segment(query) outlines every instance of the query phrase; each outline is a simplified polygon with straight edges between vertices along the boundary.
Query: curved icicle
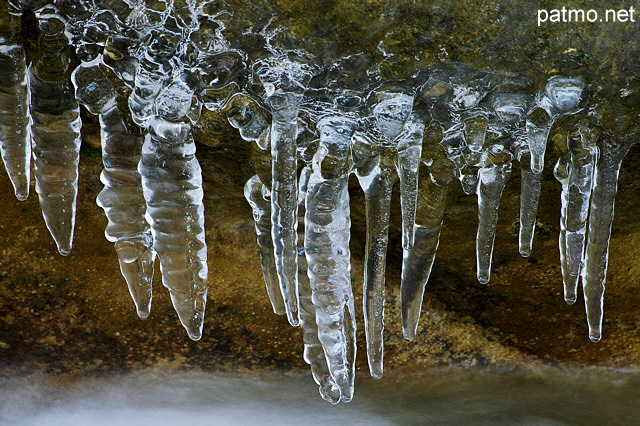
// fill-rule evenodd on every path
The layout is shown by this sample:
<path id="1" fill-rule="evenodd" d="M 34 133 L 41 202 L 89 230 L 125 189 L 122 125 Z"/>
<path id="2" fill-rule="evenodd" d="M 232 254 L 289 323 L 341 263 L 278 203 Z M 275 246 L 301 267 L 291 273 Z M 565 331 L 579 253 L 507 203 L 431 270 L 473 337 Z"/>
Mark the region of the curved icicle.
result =
<path id="1" fill-rule="evenodd" d="M 477 275 L 478 281 L 482 284 L 486 284 L 490 281 L 490 276 L 492 256 L 494 246 L 495 234 L 498 218 L 498 210 L 503 190 L 510 176 L 512 167 L 510 162 L 498 164 L 493 164 L 479 169 L 479 180 L 477 192 L 478 198 L 478 228 L 476 240 L 477 270 Z"/>
<path id="2" fill-rule="evenodd" d="M 81 141 L 80 131 L 81 123 L 78 104 L 75 98 L 73 85 L 69 77 L 69 65 L 70 59 L 62 21 L 52 16 L 38 19 L 42 31 L 39 43 L 41 55 L 29 69 L 29 93 L 30 91 L 32 148 L 36 181 L 36 189 L 46 224 L 57 245 L 59 253 L 67 256 L 71 251 L 75 222 L 79 153 Z"/>
<path id="3" fill-rule="evenodd" d="M 299 305 L 297 285 L 297 195 L 298 191 L 297 176 L 297 155 L 296 142 L 298 129 L 297 122 L 298 110 L 303 99 L 304 87 L 312 76 L 303 65 L 292 61 L 284 57 L 274 57 L 258 66 L 258 75 L 264 86 L 272 112 L 271 142 L 272 162 L 272 189 L 271 193 L 272 211 L 272 234 L 277 272 L 287 311 L 287 316 L 291 325 L 295 326 L 299 325 Z"/>
<path id="4" fill-rule="evenodd" d="M 9 5 L 9 9 L 1 12 L 7 15 L 1 18 L 6 20 L 6 29 L 9 33 L 0 32 L 0 38 L 3 42 L 0 46 L 0 152 L 8 175 L 13 186 L 16 198 L 21 201 L 25 200 L 29 194 L 30 179 L 31 141 L 29 125 L 29 105 L 26 76 L 27 69 L 24 51 L 18 40 L 18 35 L 20 31 L 20 12 Z"/>
<path id="5" fill-rule="evenodd" d="M 271 207 L 270 192 L 256 174 L 247 181 L 244 191 L 245 197 L 252 208 L 262 268 L 263 275 L 265 282 L 267 291 L 274 313 L 281 315 L 286 314 L 284 302 L 279 286 L 275 263 L 272 237 L 271 236 Z"/>
<path id="6" fill-rule="evenodd" d="M 592 189 L 594 168 L 597 157 L 596 141 L 597 137 L 592 130 L 582 125 L 567 136 L 567 142 L 568 152 L 566 168 L 566 178 L 561 180 L 562 186 L 562 200 L 559 241 L 561 265 L 564 291 L 564 298 L 567 303 L 572 304 L 576 301 L 578 283 L 584 262 L 588 213 Z"/>
<path id="7" fill-rule="evenodd" d="M 593 190 L 590 203 L 588 236 L 585 254 L 585 266 L 582 274 L 585 303 L 590 339 L 595 342 L 600 340 L 602 332 L 603 306 L 603 300 L 605 288 L 611 230 L 614 214 L 614 208 L 618 177 L 622 161 L 631 146 L 636 142 L 635 138 L 622 141 L 616 140 L 600 139 L 598 144 L 599 152 L 593 179 Z"/>
<path id="8" fill-rule="evenodd" d="M 304 351 L 303 356 L 306 363 L 310 365 L 313 378 L 319 386 L 319 392 L 323 399 L 333 404 L 340 402 L 341 393 L 340 389 L 336 384 L 331 374 L 323 346 L 320 340 L 318 325 L 316 318 L 316 308 L 313 302 L 313 293 L 308 272 L 308 265 L 304 243 L 306 207 L 305 206 L 309 180 L 312 170 L 310 166 L 305 166 L 302 171 L 299 179 L 298 212 L 298 284 L 300 307 L 300 324 L 303 334 Z"/>
<path id="9" fill-rule="evenodd" d="M 434 181 L 431 174 L 420 178 L 418 197 L 418 204 L 415 225 L 415 242 L 412 248 L 403 250 L 403 256 L 401 288 L 402 323 L 404 338 L 410 341 L 415 338 L 417 328 L 422 306 L 422 302 L 426 284 L 427 284 L 436 255 L 444 216 L 448 186 L 442 186 Z"/>
<path id="10" fill-rule="evenodd" d="M 139 316 L 144 319 L 148 317 L 151 308 L 153 271 L 155 256 L 152 246 L 151 230 L 145 219 L 146 206 L 138 167 L 144 138 L 129 131 L 117 106 L 116 91 L 108 77 L 101 68 L 101 60 L 92 63 L 84 64 L 77 68 L 72 77 L 76 88 L 76 97 L 91 113 L 99 115 L 101 134 L 102 158 L 104 168 L 100 176 L 104 187 L 97 198 L 98 205 L 104 209 L 108 222 L 105 232 L 106 239 L 113 242 L 119 259 L 120 269 L 126 281 Z"/>
<path id="11" fill-rule="evenodd" d="M 345 403 L 353 398 L 356 347 L 355 342 L 355 310 L 350 277 L 350 212 L 348 186 L 348 177 L 352 166 L 351 155 L 351 136 L 357 128 L 357 121 L 337 116 L 329 116 L 322 119 L 317 125 L 320 135 L 320 145 L 313 159 L 313 172 L 309 179 L 306 202 L 305 231 L 305 245 L 313 302 L 316 308 L 316 319 L 318 327 L 318 337 L 323 346 L 331 377 L 340 390 L 340 399 Z"/>

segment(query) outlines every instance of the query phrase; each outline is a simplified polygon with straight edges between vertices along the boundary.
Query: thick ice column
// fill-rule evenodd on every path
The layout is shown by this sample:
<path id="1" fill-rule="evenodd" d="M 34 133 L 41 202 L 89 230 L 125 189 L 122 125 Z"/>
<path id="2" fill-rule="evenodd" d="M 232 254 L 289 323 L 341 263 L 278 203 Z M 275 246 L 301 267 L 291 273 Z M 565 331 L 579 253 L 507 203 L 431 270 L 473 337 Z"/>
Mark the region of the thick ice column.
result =
<path id="1" fill-rule="evenodd" d="M 316 124 L 320 134 L 320 145 L 313 159 L 313 172 L 309 179 L 306 203 L 305 230 L 305 249 L 308 265 L 308 271 L 316 313 L 319 340 L 322 344 L 331 376 L 340 390 L 340 399 L 344 402 L 351 401 L 353 394 L 356 346 L 355 341 L 355 310 L 350 277 L 350 212 L 348 186 L 348 178 L 352 167 L 351 152 L 351 137 L 358 126 L 355 120 L 339 116 L 329 115 Z"/>
<path id="2" fill-rule="evenodd" d="M 365 254 L 364 301 L 365 331 L 367 338 L 367 353 L 371 375 L 375 378 L 381 378 L 383 374 L 384 313 L 386 257 L 392 186 L 396 179 L 395 172 L 397 161 L 399 138 L 412 111 L 413 97 L 401 92 L 385 91 L 371 94 L 379 102 L 373 106 L 373 123 L 369 124 L 370 128 L 368 133 L 358 131 L 354 136 L 354 157 L 356 157 L 356 174 L 365 195 L 367 232 Z M 414 205 L 418 190 L 404 193 Z M 416 212 L 415 208 L 403 210 Z"/>
<path id="3" fill-rule="evenodd" d="M 37 190 L 45 222 L 58 247 L 59 252 L 67 256 L 71 251 L 75 222 L 79 153 L 81 140 L 80 135 L 81 123 L 78 104 L 75 98 L 73 86 L 70 79 L 70 56 L 63 22 L 54 16 L 39 16 L 41 32 L 39 43 L 40 56 L 29 69 L 29 89 L 30 93 L 32 148 Z"/>
<path id="4" fill-rule="evenodd" d="M 599 154 L 596 164 L 593 180 L 593 190 L 590 204 L 588 237 L 585 255 L 585 266 L 582 273 L 585 302 L 590 339 L 595 342 L 601 339 L 603 311 L 603 300 L 605 288 L 611 230 L 614 214 L 615 197 L 617 192 L 617 182 L 622 160 L 632 145 L 638 141 L 634 137 L 623 140 L 601 138 L 598 142 Z"/>
<path id="5" fill-rule="evenodd" d="M 576 300 L 577 287 L 584 261 L 584 249 L 586 242 L 586 234 L 590 200 L 592 191 L 593 176 L 597 154 L 596 142 L 599 135 L 596 129 L 590 127 L 585 123 L 580 123 L 567 137 L 568 154 L 566 160 L 566 178 L 561 180 L 562 186 L 562 201 L 559 242 L 562 273 L 563 277 L 564 296 L 566 303 L 573 304 Z"/>
<path id="6" fill-rule="evenodd" d="M 159 113 L 148 121 L 149 133 L 145 136 L 139 168 L 147 207 L 147 219 L 150 224 L 154 241 L 153 246 L 160 259 L 163 283 L 170 291 L 173 305 L 190 338 L 198 341 L 201 337 L 206 302 L 208 273 L 204 226 L 204 212 L 201 168 L 195 156 L 196 147 L 191 132 L 191 125 L 185 120 L 192 106 L 193 92 L 180 80 L 176 80 L 162 91 L 156 99 L 154 109 Z"/>
<path id="7" fill-rule="evenodd" d="M 297 196 L 298 192 L 297 173 L 297 152 L 296 148 L 298 111 L 304 96 L 305 86 L 312 77 L 306 67 L 283 56 L 269 58 L 258 65 L 257 73 L 264 87 L 272 113 L 271 139 L 272 165 L 272 234 L 276 264 L 281 289 L 284 298 L 289 322 L 295 326 L 299 325 L 299 305 L 297 285 Z"/>
<path id="8" fill-rule="evenodd" d="M 155 254 L 152 248 L 152 239 L 149 225 L 145 219 L 146 206 L 138 167 L 144 138 L 138 134 L 133 134 L 129 131 L 117 106 L 116 91 L 101 65 L 101 61 L 97 60 L 92 63 L 84 64 L 77 68 L 72 77 L 76 90 L 76 97 L 90 112 L 99 116 L 101 135 L 103 170 L 100 177 L 104 187 L 97 198 L 98 205 L 104 209 L 108 222 L 105 232 L 106 239 L 114 243 L 119 260 L 120 268 L 141 318 L 147 318 L 151 308 L 153 269 Z"/>
<path id="9" fill-rule="evenodd" d="M 492 257 L 500 202 L 503 190 L 511 174 L 512 168 L 509 155 L 498 145 L 494 145 L 486 166 L 479 168 L 479 181 L 477 190 L 478 202 L 478 228 L 476 240 L 477 272 L 478 281 L 482 284 L 489 283 Z"/>
<path id="10" fill-rule="evenodd" d="M 306 206 L 306 198 L 309 180 L 312 172 L 311 166 L 307 165 L 302 169 L 299 180 L 298 211 L 298 285 L 300 305 L 300 324 L 303 334 L 304 351 L 303 356 L 306 363 L 310 365 L 314 380 L 319 386 L 319 392 L 323 399 L 336 405 L 340 400 L 341 394 L 340 388 L 336 384 L 331 374 L 324 349 L 320 340 L 318 325 L 316 318 L 316 308 L 313 302 L 311 282 L 308 273 L 308 264 L 304 245 Z"/>
<path id="11" fill-rule="evenodd" d="M 286 313 L 283 296 L 279 286 L 272 235 L 271 208 L 271 192 L 269 188 L 271 181 L 270 125 L 268 112 L 247 94 L 237 93 L 228 100 L 223 109 L 230 124 L 239 131 L 241 136 L 245 141 L 253 143 L 252 163 L 257 174 L 250 178 L 245 187 L 245 197 L 252 207 L 263 274 L 268 295 L 273 309 L 276 314 L 281 315 Z M 268 168 L 268 173 L 264 169 Z"/>
<path id="12" fill-rule="evenodd" d="M 421 311 L 424 292 L 432 269 L 439 243 L 446 203 L 446 197 L 449 186 L 454 177 L 454 164 L 442 154 L 436 158 L 429 158 L 430 165 L 428 174 L 420 175 L 417 210 L 415 225 L 415 241 L 412 247 L 403 251 L 401 290 L 402 324 L 404 337 L 411 342 L 415 337 Z"/>
<path id="13" fill-rule="evenodd" d="M 25 55 L 19 39 L 20 27 L 20 11 L 9 2 L 7 10 L 0 10 L 2 14 L 0 26 L 0 152 L 8 175 L 14 188 L 15 196 L 21 201 L 26 199 L 29 193 L 30 177 L 31 141 L 29 123 L 29 104 L 27 88 Z"/>

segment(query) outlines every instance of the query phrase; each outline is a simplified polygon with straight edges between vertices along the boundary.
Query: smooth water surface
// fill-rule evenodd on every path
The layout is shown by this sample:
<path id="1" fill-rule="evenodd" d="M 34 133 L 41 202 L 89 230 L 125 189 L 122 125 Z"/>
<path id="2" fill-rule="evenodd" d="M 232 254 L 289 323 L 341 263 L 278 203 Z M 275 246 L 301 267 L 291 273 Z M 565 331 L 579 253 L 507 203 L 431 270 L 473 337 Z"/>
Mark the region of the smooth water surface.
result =
<path id="1" fill-rule="evenodd" d="M 331 405 L 321 399 L 310 377 L 285 375 L 235 375 L 227 373 L 144 372 L 116 377 L 55 380 L 42 375 L 25 378 L 2 378 L 0 382 L 0 425 L 155 425 L 233 425 L 252 424 L 305 425 L 328 424 L 379 425 L 402 424 L 512 424 L 523 425 L 602 424 L 635 424 L 640 418 L 640 373 L 635 371 L 588 370 L 574 371 L 546 369 L 535 371 L 442 370 L 408 376 L 390 374 L 381 380 L 361 379 L 357 381 L 355 399 L 347 404 Z"/>

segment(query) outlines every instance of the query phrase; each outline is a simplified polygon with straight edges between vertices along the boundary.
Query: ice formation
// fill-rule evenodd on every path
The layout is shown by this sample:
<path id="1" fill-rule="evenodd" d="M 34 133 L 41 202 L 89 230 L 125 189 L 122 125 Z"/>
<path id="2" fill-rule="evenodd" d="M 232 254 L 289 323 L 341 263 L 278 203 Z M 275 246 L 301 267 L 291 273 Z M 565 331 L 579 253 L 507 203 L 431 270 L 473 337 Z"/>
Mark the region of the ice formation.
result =
<path id="1" fill-rule="evenodd" d="M 333 403 L 350 401 L 354 392 L 356 320 L 350 261 L 350 209 L 349 176 L 355 175 L 366 200 L 366 237 L 363 297 L 367 356 L 372 377 L 383 375 L 385 271 L 393 187 L 398 181 L 402 219 L 402 264 L 401 293 L 402 328 L 407 341 L 415 338 L 425 289 L 436 257 L 449 189 L 458 180 L 464 193 L 477 195 L 478 221 L 476 240 L 478 282 L 489 282 L 500 200 L 515 163 L 519 164 L 521 183 L 519 251 L 525 258 L 531 253 L 547 145 L 553 127 L 565 116 L 566 146 L 553 172 L 563 187 L 559 243 L 565 300 L 574 303 L 582 279 L 590 339 L 601 339 L 603 298 L 617 181 L 622 159 L 637 139 L 602 122 L 598 108 L 588 108 L 590 87 L 579 73 L 564 75 L 558 71 L 541 85 L 519 75 L 474 68 L 445 60 L 430 68 L 419 69 L 406 80 L 385 81 L 369 69 L 341 69 L 340 61 L 330 64 L 278 41 L 278 31 L 246 29 L 264 44 L 246 53 L 225 38 L 224 16 L 232 14 L 199 0 L 31 0 L 11 0 L 5 7 L 0 37 L 0 146 L 5 167 L 20 201 L 29 194 L 31 158 L 43 215 L 61 254 L 70 253 L 74 231 L 81 125 L 79 104 L 99 117 L 104 170 L 100 176 L 104 187 L 97 199 L 109 221 L 104 235 L 114 244 L 122 272 L 141 318 L 150 315 L 154 261 L 158 256 L 164 285 L 170 292 L 173 305 L 190 338 L 201 338 L 207 294 L 207 270 L 202 179 L 192 129 L 204 107 L 223 115 L 251 146 L 254 172 L 243 191 L 252 210 L 265 285 L 273 310 L 304 330 L 304 355 L 323 398 Z M 22 12 L 34 11 L 41 31 L 34 61 L 28 64 L 19 36 Z"/>

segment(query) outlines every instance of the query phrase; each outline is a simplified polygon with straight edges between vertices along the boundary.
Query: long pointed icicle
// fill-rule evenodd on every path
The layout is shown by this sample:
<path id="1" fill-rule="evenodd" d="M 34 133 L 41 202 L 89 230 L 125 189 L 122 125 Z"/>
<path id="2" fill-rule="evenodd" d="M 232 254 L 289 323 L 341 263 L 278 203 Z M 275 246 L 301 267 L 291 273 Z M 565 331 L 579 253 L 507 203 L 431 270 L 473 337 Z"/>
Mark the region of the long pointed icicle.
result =
<path id="1" fill-rule="evenodd" d="M 258 66 L 258 75 L 264 86 L 272 112 L 271 142 L 272 160 L 272 235 L 278 275 L 287 311 L 287 316 L 291 325 L 295 326 L 299 325 L 299 305 L 297 285 L 297 196 L 298 192 L 297 177 L 297 152 L 296 148 L 297 130 L 297 119 L 299 107 L 304 97 L 305 86 L 311 75 L 302 64 L 292 61 L 285 57 L 274 57 Z"/>
<path id="2" fill-rule="evenodd" d="M 98 205 L 103 208 L 108 219 L 108 223 L 105 233 L 106 238 L 115 244 L 121 270 L 140 317 L 147 318 L 151 310 L 153 270 L 155 254 L 152 248 L 151 230 L 145 219 L 146 206 L 138 167 L 144 138 L 129 131 L 117 107 L 116 92 L 108 77 L 101 68 L 100 60 L 80 66 L 74 73 L 73 77 L 77 98 L 90 112 L 99 116 L 101 135 L 103 170 L 100 177 L 104 187 L 97 198 Z"/>
<path id="3" fill-rule="evenodd" d="M 14 189 L 16 198 L 22 201 L 28 197 L 30 182 L 31 141 L 29 125 L 29 114 L 25 56 L 23 48 L 19 43 L 18 36 L 20 29 L 20 12 L 11 6 L 13 2 L 8 2 L 10 9 L 0 12 L 6 15 L 1 18 L 6 21 L 3 29 L 0 34 L 0 150 L 4 164 Z"/>
<path id="4" fill-rule="evenodd" d="M 308 263 L 308 273 L 311 285 L 313 302 L 316 308 L 316 319 L 318 326 L 318 337 L 323 346 L 331 376 L 340 390 L 340 399 L 345 403 L 352 399 L 354 386 L 356 346 L 355 341 L 355 310 L 350 277 L 350 212 L 348 186 L 348 177 L 352 167 L 351 152 L 351 138 L 357 126 L 357 121 L 339 116 L 326 116 L 317 125 L 320 135 L 320 145 L 313 159 L 313 172 L 309 180 L 306 204 L 305 229 L 305 251 Z"/>
<path id="5" fill-rule="evenodd" d="M 284 302 L 279 287 L 274 255 L 273 242 L 271 235 L 271 207 L 270 192 L 259 179 L 258 175 L 254 175 L 247 182 L 245 186 L 244 193 L 245 197 L 252 208 L 262 268 L 263 275 L 265 282 L 267 291 L 274 313 L 280 315 L 285 314 L 285 309 Z"/>
<path id="6" fill-rule="evenodd" d="M 422 149 L 422 142 L 425 126 L 424 122 L 414 114 L 408 119 L 402 134 L 399 136 L 398 147 L 398 155 L 396 165 L 396 169 L 399 177 L 402 219 L 402 245 L 403 249 L 409 249 L 413 246 L 415 237 L 414 232 L 414 226 L 416 215 L 418 192 L 418 169 L 420 161 Z"/>
<path id="7" fill-rule="evenodd" d="M 478 198 L 478 218 L 479 222 L 476 240 L 477 270 L 477 275 L 478 281 L 482 284 L 487 284 L 490 279 L 491 263 L 495 237 L 495 233 L 498 219 L 498 211 L 503 190 L 510 176 L 512 167 L 510 162 L 504 162 L 496 164 L 491 164 L 479 170 L 479 180 L 477 192 Z"/>
<path id="8" fill-rule="evenodd" d="M 40 43 L 41 55 L 29 69 L 29 83 L 31 114 L 32 149 L 35 168 L 36 186 L 45 222 L 58 247 L 58 251 L 63 255 L 68 255 L 71 251 L 75 222 L 79 153 L 81 140 L 80 133 L 81 123 L 78 104 L 75 98 L 73 86 L 69 77 L 69 66 L 70 60 L 63 22 L 52 16 L 39 17 L 41 32 Z"/>
<path id="9" fill-rule="evenodd" d="M 536 223 L 539 198 L 541 192 L 542 176 L 542 172 L 534 172 L 531 168 L 530 154 L 522 155 L 520 160 L 521 168 L 520 218 L 519 239 L 519 252 L 524 257 L 528 257 L 531 253 Z"/>
<path id="10" fill-rule="evenodd" d="M 415 226 L 415 244 L 409 249 L 404 249 L 403 256 L 401 288 L 402 323 L 404 338 L 410 341 L 415 338 L 416 332 L 421 311 L 424 292 L 432 269 L 439 243 L 446 203 L 446 197 L 448 190 L 448 183 L 442 184 L 434 182 L 434 177 L 430 174 L 420 178 L 418 198 L 418 205 Z"/>
<path id="11" fill-rule="evenodd" d="M 585 255 L 585 266 L 582 274 L 585 303 L 590 339 L 595 342 L 600 340 L 602 332 L 603 305 L 609 250 L 609 243 L 614 214 L 614 207 L 617 190 L 618 177 L 622 161 L 631 146 L 638 141 L 634 139 L 616 140 L 600 139 L 598 144 L 599 156 L 596 165 L 593 181 L 593 189 L 590 206 L 588 238 Z"/>
<path id="12" fill-rule="evenodd" d="M 252 143 L 252 151 L 251 162 L 257 174 L 246 182 L 244 194 L 252 208 L 257 237 L 257 241 L 260 253 L 261 264 L 267 292 L 274 313 L 281 315 L 285 314 L 286 310 L 278 279 L 272 235 L 271 208 L 271 192 L 269 188 L 271 177 L 270 125 L 268 118 L 268 113 L 253 99 L 245 93 L 236 93 L 226 102 L 223 112 L 227 114 L 227 119 L 231 126 L 237 129 L 244 140 Z"/>
<path id="13" fill-rule="evenodd" d="M 597 154 L 596 144 L 597 136 L 593 129 L 581 125 L 567 136 L 567 146 L 569 151 L 567 167 L 566 179 L 563 183 L 559 243 L 565 302 L 571 304 L 575 303 L 577 296 L 577 288 L 584 261 L 584 250 L 586 242 L 587 223 L 593 180 L 593 176 Z"/>
<path id="14" fill-rule="evenodd" d="M 206 303 L 208 270 L 204 226 L 204 212 L 201 168 L 195 156 L 196 147 L 191 132 L 191 125 L 185 120 L 192 105 L 192 92 L 181 80 L 176 80 L 162 91 L 157 98 L 155 104 L 158 115 L 150 119 L 149 127 L 142 150 L 142 158 L 139 166 L 147 207 L 147 219 L 150 223 L 154 242 L 154 248 L 160 259 L 163 283 L 170 291 L 173 305 L 190 338 L 197 341 L 201 338 Z"/>
<path id="15" fill-rule="evenodd" d="M 320 340 L 318 325 L 316 318 L 316 308 L 313 302 L 313 293 L 308 272 L 308 265 L 304 243 L 306 207 L 305 206 L 309 179 L 313 169 L 309 165 L 302 169 L 299 181 L 299 189 L 298 201 L 299 205 L 298 216 L 298 252 L 299 256 L 298 263 L 298 285 L 300 305 L 300 324 L 303 334 L 304 351 L 303 356 L 306 363 L 310 365 L 314 380 L 319 386 L 319 392 L 323 399 L 333 404 L 340 402 L 341 393 L 340 389 L 336 384 L 331 374 L 323 346 Z"/>
<path id="16" fill-rule="evenodd" d="M 413 98 L 401 92 L 385 91 L 376 94 L 379 102 L 372 108 L 374 123 L 370 123 L 370 134 L 358 131 L 354 136 L 355 142 L 354 149 L 358 151 L 357 158 L 356 174 L 365 195 L 367 232 L 365 254 L 365 271 L 363 295 L 365 322 L 365 332 L 367 339 L 367 353 L 371 377 L 381 378 L 383 373 L 385 281 L 386 259 L 392 187 L 396 178 L 392 171 L 396 162 L 398 139 L 412 110 Z M 417 198 L 417 191 L 411 195 Z"/>

